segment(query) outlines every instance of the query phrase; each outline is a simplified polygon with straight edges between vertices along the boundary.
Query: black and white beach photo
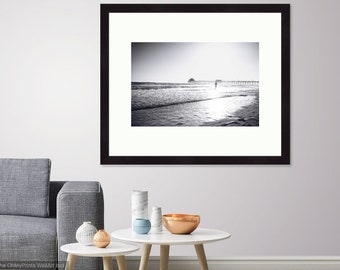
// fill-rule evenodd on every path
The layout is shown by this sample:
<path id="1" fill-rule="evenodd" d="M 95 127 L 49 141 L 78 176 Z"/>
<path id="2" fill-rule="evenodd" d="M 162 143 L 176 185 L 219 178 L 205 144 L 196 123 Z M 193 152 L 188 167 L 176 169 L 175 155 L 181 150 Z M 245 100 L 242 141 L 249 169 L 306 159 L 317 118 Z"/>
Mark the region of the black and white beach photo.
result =
<path id="1" fill-rule="evenodd" d="M 239 126 L 259 126 L 259 42 L 220 42 L 216 43 L 204 42 L 132 42 L 131 47 L 131 126 L 220 126 L 224 127 Z"/>

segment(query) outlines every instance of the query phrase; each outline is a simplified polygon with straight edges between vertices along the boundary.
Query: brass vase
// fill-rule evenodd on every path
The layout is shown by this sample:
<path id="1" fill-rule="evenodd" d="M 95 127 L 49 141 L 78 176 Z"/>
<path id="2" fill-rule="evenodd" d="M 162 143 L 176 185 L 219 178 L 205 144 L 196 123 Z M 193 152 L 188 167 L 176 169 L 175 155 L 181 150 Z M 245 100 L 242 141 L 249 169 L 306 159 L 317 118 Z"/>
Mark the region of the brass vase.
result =
<path id="1" fill-rule="evenodd" d="M 100 248 L 104 248 L 108 246 L 110 243 L 110 237 L 108 233 L 105 230 L 101 229 L 94 235 L 93 240 L 94 245 Z"/>

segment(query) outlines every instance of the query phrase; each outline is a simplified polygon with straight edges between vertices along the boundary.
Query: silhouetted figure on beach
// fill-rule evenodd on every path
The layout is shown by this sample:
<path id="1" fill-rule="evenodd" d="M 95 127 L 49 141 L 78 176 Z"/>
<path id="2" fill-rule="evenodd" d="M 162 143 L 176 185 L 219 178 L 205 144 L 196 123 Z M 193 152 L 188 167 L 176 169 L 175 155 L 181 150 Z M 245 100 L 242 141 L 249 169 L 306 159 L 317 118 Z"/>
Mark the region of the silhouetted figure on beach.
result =
<path id="1" fill-rule="evenodd" d="M 215 90 L 217 87 L 218 81 L 216 79 L 215 82 Z"/>

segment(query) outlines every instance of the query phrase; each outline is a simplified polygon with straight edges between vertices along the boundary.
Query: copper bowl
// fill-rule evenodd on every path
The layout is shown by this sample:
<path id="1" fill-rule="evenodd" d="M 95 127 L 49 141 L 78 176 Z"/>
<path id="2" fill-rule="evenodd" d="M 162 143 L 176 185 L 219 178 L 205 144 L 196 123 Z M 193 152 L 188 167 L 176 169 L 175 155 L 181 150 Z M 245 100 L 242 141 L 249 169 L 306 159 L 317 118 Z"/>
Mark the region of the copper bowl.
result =
<path id="1" fill-rule="evenodd" d="M 200 216 L 198 215 L 184 214 L 164 214 L 162 218 L 164 227 L 170 232 L 174 234 L 189 234 L 193 232 L 198 226 L 200 222 Z"/>

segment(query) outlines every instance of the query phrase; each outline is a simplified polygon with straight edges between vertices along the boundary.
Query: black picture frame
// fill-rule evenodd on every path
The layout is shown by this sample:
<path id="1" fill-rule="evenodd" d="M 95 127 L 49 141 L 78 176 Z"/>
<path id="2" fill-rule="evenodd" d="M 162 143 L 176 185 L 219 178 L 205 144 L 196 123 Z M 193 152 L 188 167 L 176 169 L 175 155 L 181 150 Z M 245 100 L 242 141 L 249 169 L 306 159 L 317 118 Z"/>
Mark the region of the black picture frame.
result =
<path id="1" fill-rule="evenodd" d="M 100 164 L 178 164 L 213 164 L 217 165 L 232 164 L 290 164 L 290 4 L 101 4 L 100 9 Z M 281 153 L 278 155 L 222 155 L 211 156 L 201 155 L 197 156 L 185 155 L 116 155 L 110 153 L 110 129 L 112 133 L 119 133 L 119 129 L 110 126 L 110 115 L 109 117 L 110 105 L 109 99 L 110 97 L 109 79 L 110 64 L 109 60 L 110 52 L 110 48 L 109 39 L 114 40 L 114 36 L 110 35 L 109 22 L 110 18 L 110 14 L 123 14 L 125 13 L 227 13 L 259 13 L 263 14 L 270 13 L 279 13 L 281 16 L 281 88 L 281 113 L 280 117 L 281 125 L 281 130 L 280 134 L 281 138 Z M 124 27 L 124 25 L 120 25 L 119 27 Z"/>

